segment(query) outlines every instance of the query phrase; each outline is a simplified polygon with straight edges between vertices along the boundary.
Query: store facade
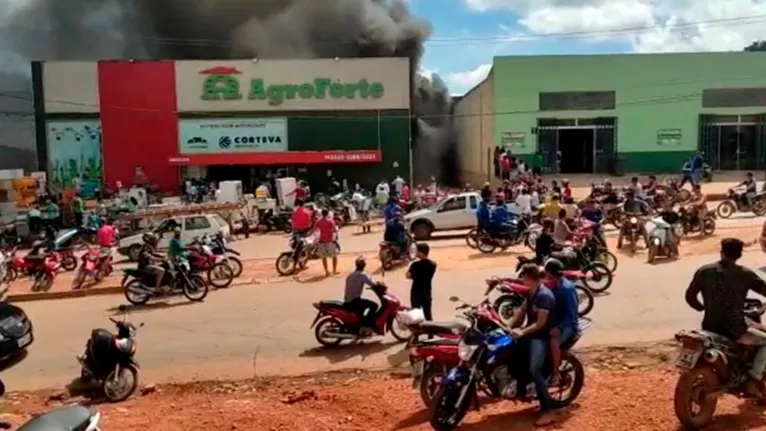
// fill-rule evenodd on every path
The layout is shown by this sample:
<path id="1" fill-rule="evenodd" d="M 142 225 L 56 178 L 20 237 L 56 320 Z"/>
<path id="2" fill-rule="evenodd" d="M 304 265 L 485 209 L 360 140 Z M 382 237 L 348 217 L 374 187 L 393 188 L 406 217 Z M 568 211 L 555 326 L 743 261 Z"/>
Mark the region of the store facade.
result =
<path id="1" fill-rule="evenodd" d="M 76 165 L 79 176 L 89 167 L 87 161 L 100 159 L 104 182 L 130 184 L 138 171 L 165 190 L 176 191 L 184 176 L 201 176 L 218 180 L 242 179 L 245 185 L 275 171 L 297 175 L 321 186 L 329 176 L 367 183 L 394 176 L 410 177 L 409 67 L 407 59 L 393 58 L 323 60 L 173 61 L 73 63 L 37 63 L 33 65 L 37 116 L 45 127 L 38 127 L 38 152 L 44 149 L 40 162 L 54 173 L 62 166 Z M 87 144 L 57 143 L 53 126 L 80 136 L 86 125 L 98 139 Z M 59 152 L 81 153 L 82 165 L 73 163 Z M 78 75 L 93 78 L 84 82 Z"/>
<path id="2" fill-rule="evenodd" d="M 702 151 L 716 170 L 753 170 L 766 168 L 766 57 L 755 53 L 718 53 L 495 57 L 490 77 L 477 87 L 491 90 L 469 92 L 459 103 L 463 111 L 479 110 L 492 117 L 492 123 L 479 128 L 471 115 L 466 115 L 463 130 L 482 130 L 481 140 L 475 133 L 461 132 L 461 151 L 466 152 L 478 141 L 484 154 L 499 146 L 530 160 L 542 158 L 548 173 L 678 172 L 682 164 L 696 151 Z M 482 166 L 466 166 L 463 171 L 488 170 L 486 163 Z M 474 93 L 483 95 L 483 104 L 476 103 Z"/>

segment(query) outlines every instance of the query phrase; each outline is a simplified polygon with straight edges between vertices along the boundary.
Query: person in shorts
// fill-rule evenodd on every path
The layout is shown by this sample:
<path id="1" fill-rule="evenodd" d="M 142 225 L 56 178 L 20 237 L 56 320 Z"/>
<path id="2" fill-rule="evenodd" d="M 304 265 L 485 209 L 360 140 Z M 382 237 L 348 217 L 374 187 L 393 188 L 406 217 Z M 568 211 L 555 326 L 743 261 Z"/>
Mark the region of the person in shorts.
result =
<path id="1" fill-rule="evenodd" d="M 317 243 L 317 248 L 318 254 L 321 258 L 323 267 L 327 276 L 330 276 L 328 265 L 328 258 L 332 258 L 332 262 L 333 274 L 337 274 L 338 251 L 335 241 L 335 236 L 337 229 L 334 221 L 330 215 L 328 209 L 323 209 L 321 213 L 322 217 L 315 223 L 315 227 L 319 235 Z"/>

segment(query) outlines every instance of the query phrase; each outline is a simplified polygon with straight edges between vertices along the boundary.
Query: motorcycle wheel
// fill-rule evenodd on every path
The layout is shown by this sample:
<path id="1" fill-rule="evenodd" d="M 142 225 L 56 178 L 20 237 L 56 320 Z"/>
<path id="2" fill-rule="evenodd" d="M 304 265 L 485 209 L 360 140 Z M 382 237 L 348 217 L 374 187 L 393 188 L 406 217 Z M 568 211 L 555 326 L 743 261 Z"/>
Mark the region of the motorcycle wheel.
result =
<path id="1" fill-rule="evenodd" d="M 102 387 L 105 397 L 111 402 L 120 402 L 129 398 L 136 390 L 138 386 L 138 370 L 132 365 L 120 366 L 109 374 L 103 381 Z M 128 373 L 130 376 L 130 382 L 126 381 Z M 120 375 L 115 376 L 116 371 Z"/>
<path id="2" fill-rule="evenodd" d="M 201 276 L 197 275 L 189 275 L 189 283 L 183 282 L 182 290 L 185 297 L 191 301 L 196 302 L 202 301 L 206 297 L 208 293 L 209 289 L 207 284 Z"/>
<path id="3" fill-rule="evenodd" d="M 86 277 L 85 270 L 81 268 L 80 269 L 77 273 L 73 279 L 72 286 L 73 291 L 82 287 L 85 281 Z"/>
<path id="4" fill-rule="evenodd" d="M 443 365 L 439 364 L 432 365 L 430 363 L 426 364 L 423 373 L 420 377 L 420 381 L 419 390 L 421 399 L 423 403 L 427 408 L 431 408 L 436 394 L 446 373 Z"/>
<path id="5" fill-rule="evenodd" d="M 207 271 L 207 282 L 217 288 L 225 288 L 230 286 L 234 278 L 234 274 L 230 266 L 222 262 L 216 264 Z"/>
<path id="6" fill-rule="evenodd" d="M 238 258 L 234 257 L 228 257 L 227 262 L 228 266 L 232 269 L 235 278 L 237 278 L 241 276 L 243 271 L 243 265 L 242 263 Z"/>
<path id="7" fill-rule="evenodd" d="M 524 311 L 522 307 L 524 300 L 508 294 L 501 296 L 494 301 L 493 308 L 498 314 L 501 320 L 505 325 L 510 327 L 515 320 L 519 313 L 523 313 Z"/>
<path id="8" fill-rule="evenodd" d="M 647 252 L 647 263 L 649 264 L 653 264 L 657 253 L 657 248 L 659 247 L 654 244 L 651 244 Z"/>
<path id="9" fill-rule="evenodd" d="M 589 288 L 576 284 L 575 288 L 577 292 L 578 300 L 578 313 L 579 317 L 584 317 L 588 315 L 592 310 L 595 304 L 595 300 L 593 294 Z"/>
<path id="10" fill-rule="evenodd" d="M 8 283 L 15 281 L 18 277 L 18 272 L 13 268 L 8 268 L 6 274 L 5 278 Z"/>
<path id="11" fill-rule="evenodd" d="M 562 352 L 561 362 L 559 369 L 561 379 L 558 387 L 551 387 L 549 391 L 551 395 L 554 407 L 559 408 L 567 406 L 576 400 L 583 389 L 585 376 L 584 367 L 577 357 L 569 352 Z M 559 399 L 555 399 L 555 393 L 563 394 L 566 390 L 570 391 L 568 395 Z"/>
<path id="12" fill-rule="evenodd" d="M 290 224 L 288 223 L 287 223 L 282 226 L 283 233 L 290 234 L 292 233 L 292 228 Z"/>
<path id="13" fill-rule="evenodd" d="M 496 250 L 497 246 L 493 240 L 486 234 L 481 234 L 476 238 L 477 243 L 477 247 L 480 252 L 487 254 L 491 254 Z"/>
<path id="14" fill-rule="evenodd" d="M 716 223 L 714 219 L 712 218 L 706 218 L 704 222 L 704 229 L 702 233 L 709 236 L 714 234 L 716 229 Z"/>
<path id="15" fill-rule="evenodd" d="M 64 270 L 67 271 L 72 271 L 78 268 L 78 263 L 74 256 L 67 256 L 62 259 L 61 264 Z"/>
<path id="16" fill-rule="evenodd" d="M 380 251 L 379 256 L 382 268 L 387 271 L 392 269 L 394 266 L 392 252 L 388 249 L 384 249 Z"/>
<path id="17" fill-rule="evenodd" d="M 447 386 L 441 385 L 434 397 L 430 410 L 430 424 L 435 431 L 450 431 L 458 427 L 460 423 L 466 415 L 469 408 L 473 401 L 474 392 L 473 383 L 467 390 L 464 397 L 459 405 L 455 405 L 461 396 L 462 388 L 455 385 Z"/>
<path id="18" fill-rule="evenodd" d="M 46 272 L 44 272 L 41 274 L 36 276 L 32 286 L 32 290 L 36 292 L 42 291 L 45 292 L 49 290 L 52 287 L 54 280 L 53 276 Z"/>
<path id="19" fill-rule="evenodd" d="M 465 239 L 467 244 L 469 248 L 474 249 L 478 248 L 477 247 L 477 237 L 479 233 L 478 229 L 474 228 L 469 231 L 466 235 Z"/>
<path id="20" fill-rule="evenodd" d="M 611 287 L 613 280 L 613 274 L 605 264 L 598 262 L 592 262 L 585 271 L 586 274 L 590 273 L 590 277 L 585 277 L 584 282 L 585 285 L 590 291 L 598 293 L 603 293 Z"/>
<path id="21" fill-rule="evenodd" d="M 131 304 L 136 305 L 144 305 L 151 299 L 151 295 L 145 292 L 145 291 L 140 280 L 134 279 L 128 283 L 125 287 L 124 293 L 126 298 Z"/>
<path id="22" fill-rule="evenodd" d="M 325 317 L 320 320 L 315 327 L 315 332 L 314 330 L 315 338 L 318 343 L 325 347 L 333 347 L 337 346 L 341 343 L 342 339 L 340 338 L 326 337 L 326 333 L 329 331 L 341 333 L 344 324 L 338 319 L 331 317 Z"/>
<path id="23" fill-rule="evenodd" d="M 296 269 L 296 265 L 292 258 L 292 252 L 284 252 L 280 254 L 275 263 L 277 272 L 282 276 L 289 276 L 295 273 Z"/>
<path id="24" fill-rule="evenodd" d="M 736 211 L 736 205 L 730 201 L 727 200 L 722 202 L 718 205 L 716 209 L 716 213 L 719 217 L 723 219 L 727 219 L 731 217 Z"/>
<path id="25" fill-rule="evenodd" d="M 715 391 L 718 386 L 718 378 L 714 369 L 706 364 L 701 364 L 680 376 L 676 385 L 674 396 L 674 411 L 681 424 L 691 429 L 700 429 L 706 426 L 712 419 L 717 406 L 718 397 L 699 396 L 701 391 L 703 394 Z"/>
<path id="26" fill-rule="evenodd" d="M 404 324 L 399 322 L 395 316 L 390 326 L 389 330 L 395 339 L 400 342 L 407 342 L 411 338 L 412 334 L 411 330 Z"/>
<path id="27" fill-rule="evenodd" d="M 536 233 L 529 233 L 526 235 L 525 242 L 526 246 L 532 251 L 536 251 L 536 242 L 539 235 Z"/>
<path id="28" fill-rule="evenodd" d="M 612 273 L 616 272 L 618 265 L 618 260 L 615 254 L 605 248 L 601 248 L 598 252 L 597 257 L 597 262 L 603 263 Z"/>

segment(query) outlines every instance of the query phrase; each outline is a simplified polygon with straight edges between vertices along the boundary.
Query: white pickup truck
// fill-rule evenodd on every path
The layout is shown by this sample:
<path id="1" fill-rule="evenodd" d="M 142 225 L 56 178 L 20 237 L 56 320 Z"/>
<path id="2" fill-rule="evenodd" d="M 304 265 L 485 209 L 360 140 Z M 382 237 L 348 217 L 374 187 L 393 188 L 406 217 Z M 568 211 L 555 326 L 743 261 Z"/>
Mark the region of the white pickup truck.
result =
<path id="1" fill-rule="evenodd" d="M 175 216 L 164 220 L 151 231 L 160 237 L 158 247 L 161 249 L 167 249 L 174 230 L 177 226 L 182 229 L 182 238 L 185 243 L 189 243 L 193 238 L 205 235 L 216 235 L 220 230 L 224 232 L 225 237 L 229 237 L 230 233 L 230 229 L 228 224 L 219 214 L 194 214 L 196 215 Z M 142 237 L 144 232 L 142 232 L 120 239 L 118 245 L 117 252 L 133 261 L 137 260 L 143 241 Z"/>
<path id="2" fill-rule="evenodd" d="M 447 196 L 428 208 L 416 211 L 406 215 L 405 220 L 410 231 L 416 240 L 426 240 L 436 231 L 472 229 L 477 225 L 476 213 L 481 197 L 478 192 L 465 192 L 459 194 Z M 518 213 L 516 203 L 507 204 L 509 212 Z"/>

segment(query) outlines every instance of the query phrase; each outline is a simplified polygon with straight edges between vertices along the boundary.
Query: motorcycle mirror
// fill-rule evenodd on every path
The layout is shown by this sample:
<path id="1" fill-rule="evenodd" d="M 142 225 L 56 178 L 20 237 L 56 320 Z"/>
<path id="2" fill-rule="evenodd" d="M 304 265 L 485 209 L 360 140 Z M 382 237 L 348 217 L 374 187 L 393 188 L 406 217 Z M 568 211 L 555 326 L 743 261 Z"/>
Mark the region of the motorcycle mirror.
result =
<path id="1" fill-rule="evenodd" d="M 451 296 L 450 298 L 449 296 L 449 301 L 452 302 L 457 302 L 461 300 L 459 298 L 455 296 Z"/>

